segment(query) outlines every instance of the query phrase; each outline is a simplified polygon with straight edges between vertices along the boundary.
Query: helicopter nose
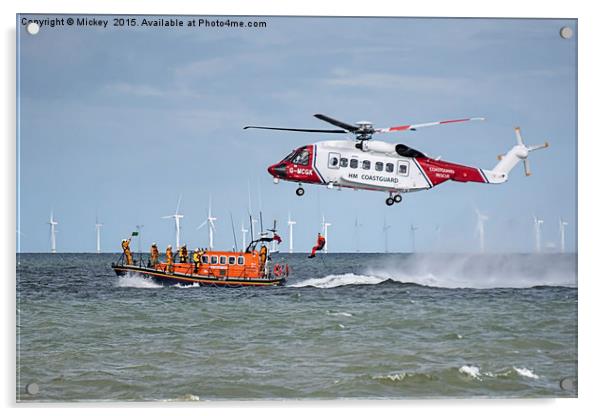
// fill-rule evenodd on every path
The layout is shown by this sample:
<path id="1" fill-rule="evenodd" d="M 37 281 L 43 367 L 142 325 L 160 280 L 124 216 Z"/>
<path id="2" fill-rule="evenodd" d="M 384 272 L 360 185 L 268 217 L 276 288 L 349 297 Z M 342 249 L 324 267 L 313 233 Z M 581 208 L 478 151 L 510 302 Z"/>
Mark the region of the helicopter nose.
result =
<path id="1" fill-rule="evenodd" d="M 276 164 L 269 167 L 268 166 L 268 171 L 272 176 L 280 178 L 284 178 L 287 176 L 286 171 L 286 165 L 284 164 Z"/>

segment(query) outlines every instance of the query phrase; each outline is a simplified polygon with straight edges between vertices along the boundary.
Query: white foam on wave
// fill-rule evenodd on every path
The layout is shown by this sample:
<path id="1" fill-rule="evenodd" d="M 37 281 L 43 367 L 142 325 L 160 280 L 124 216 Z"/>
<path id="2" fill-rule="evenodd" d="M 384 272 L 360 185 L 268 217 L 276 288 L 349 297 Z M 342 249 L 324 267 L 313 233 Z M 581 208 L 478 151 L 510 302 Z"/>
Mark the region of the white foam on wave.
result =
<path id="1" fill-rule="evenodd" d="M 516 255 L 492 255 L 484 256 L 468 255 L 414 255 L 406 257 L 384 257 L 376 266 L 368 267 L 355 273 L 331 274 L 321 277 L 311 278 L 288 285 L 294 287 L 302 287 L 311 286 L 319 288 L 332 288 L 348 285 L 374 285 L 388 280 L 396 282 L 417 284 L 425 286 L 454 289 L 459 288 L 487 289 L 494 288 L 527 288 L 535 286 L 576 286 L 576 261 L 573 256 L 554 261 L 544 258 Z"/>
<path id="2" fill-rule="evenodd" d="M 400 373 L 396 373 L 381 375 L 377 375 L 372 377 L 372 379 L 377 380 L 382 380 L 399 381 L 403 381 L 407 376 L 408 375 L 404 372 Z"/>
<path id="3" fill-rule="evenodd" d="M 172 285 L 176 288 L 182 289 L 199 288 L 200 286 L 201 285 L 197 283 L 189 284 L 183 284 L 177 283 L 179 284 Z"/>
<path id="4" fill-rule="evenodd" d="M 473 378 L 480 380 L 481 378 L 480 368 L 477 366 L 469 365 L 465 365 L 461 367 L 460 366 L 459 371 L 460 373 L 465 374 Z"/>
<path id="5" fill-rule="evenodd" d="M 328 310 L 327 313 L 328 314 L 334 316 L 339 316 L 350 317 L 354 316 L 350 313 L 346 312 L 333 312 Z"/>
<path id="6" fill-rule="evenodd" d="M 154 288 L 162 288 L 163 286 L 153 281 L 138 274 L 127 273 L 125 276 L 118 277 L 117 286 L 120 287 L 145 288 L 151 289 Z"/>
<path id="7" fill-rule="evenodd" d="M 383 279 L 443 288 L 474 288 L 478 289 L 497 288 L 526 288 L 536 286 L 561 286 L 576 287 L 576 257 L 561 258 L 553 262 L 548 258 L 514 255 L 492 255 L 484 256 L 467 254 L 465 255 L 412 255 L 401 260 L 394 257 L 384 258 L 380 265 L 368 268 L 361 273 L 370 276 L 376 276 Z"/>
<path id="8" fill-rule="evenodd" d="M 366 284 L 373 285 L 383 282 L 387 278 L 380 278 L 375 276 L 359 275 L 352 273 L 345 273 L 347 274 L 335 275 L 330 275 L 319 278 L 311 278 L 289 285 L 292 287 L 304 287 L 311 286 L 319 288 L 331 288 L 348 285 L 362 285 Z"/>
<path id="9" fill-rule="evenodd" d="M 524 377 L 536 379 L 539 379 L 539 376 L 532 371 L 527 368 L 513 367 L 516 372 L 520 375 Z"/>

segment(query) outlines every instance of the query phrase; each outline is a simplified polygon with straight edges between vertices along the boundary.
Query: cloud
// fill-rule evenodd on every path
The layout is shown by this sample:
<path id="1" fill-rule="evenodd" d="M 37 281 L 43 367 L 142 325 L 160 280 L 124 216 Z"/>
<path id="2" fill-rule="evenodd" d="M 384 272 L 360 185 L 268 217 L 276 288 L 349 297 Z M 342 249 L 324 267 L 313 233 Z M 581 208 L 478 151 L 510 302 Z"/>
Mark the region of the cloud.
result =
<path id="1" fill-rule="evenodd" d="M 161 97 L 165 95 L 165 91 L 163 91 L 155 87 L 149 85 L 141 84 L 134 84 L 122 82 L 117 83 L 112 83 L 105 86 L 105 91 L 111 93 L 128 95 L 146 97 Z"/>
<path id="2" fill-rule="evenodd" d="M 374 72 L 356 73 L 339 68 L 332 71 L 332 75 L 324 80 L 324 83 L 330 86 L 337 86 L 367 88 L 382 89 L 400 89 L 409 92 L 418 92 L 422 93 L 431 92 L 442 94 L 466 95 L 471 93 L 472 90 L 469 79 L 455 77 L 443 77 L 420 75 L 409 75 L 393 73 L 379 72 Z"/>

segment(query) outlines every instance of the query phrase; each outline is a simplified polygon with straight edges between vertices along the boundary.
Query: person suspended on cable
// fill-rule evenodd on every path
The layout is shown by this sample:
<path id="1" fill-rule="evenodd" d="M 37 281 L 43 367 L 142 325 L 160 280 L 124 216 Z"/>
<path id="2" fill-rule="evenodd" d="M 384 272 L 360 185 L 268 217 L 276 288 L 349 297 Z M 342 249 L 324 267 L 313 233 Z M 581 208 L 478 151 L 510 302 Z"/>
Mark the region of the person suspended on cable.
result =
<path id="1" fill-rule="evenodd" d="M 150 262 L 152 267 L 155 267 L 157 263 L 158 265 L 159 259 L 159 251 L 156 243 L 151 244 L 150 255 Z"/>
<path id="2" fill-rule="evenodd" d="M 312 249 L 312 251 L 308 258 L 314 258 L 316 254 L 316 252 L 322 250 L 324 247 L 326 242 L 325 238 L 320 234 L 322 233 L 318 233 L 317 241 L 315 246 Z"/>
<path id="3" fill-rule="evenodd" d="M 133 259 L 130 247 L 130 243 L 131 237 L 128 239 L 123 239 L 121 244 L 124 255 L 126 259 L 126 264 L 128 265 L 132 265 L 133 263 Z"/>
<path id="4" fill-rule="evenodd" d="M 280 236 L 278 234 L 274 233 L 272 239 L 273 240 L 277 242 L 279 245 L 282 241 L 282 240 Z"/>

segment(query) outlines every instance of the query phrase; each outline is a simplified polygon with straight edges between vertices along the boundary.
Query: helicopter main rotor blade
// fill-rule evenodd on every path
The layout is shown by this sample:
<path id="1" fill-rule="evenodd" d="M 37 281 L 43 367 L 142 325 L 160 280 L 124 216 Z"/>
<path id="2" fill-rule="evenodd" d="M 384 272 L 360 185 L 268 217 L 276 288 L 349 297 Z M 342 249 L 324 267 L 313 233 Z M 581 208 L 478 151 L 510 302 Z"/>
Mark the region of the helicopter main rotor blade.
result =
<path id="1" fill-rule="evenodd" d="M 256 126 L 246 126 L 242 129 L 261 129 L 272 130 L 291 131 L 302 132 L 325 133 L 349 133 L 345 130 L 341 130 L 309 129 L 286 128 L 275 127 Z"/>
<path id="2" fill-rule="evenodd" d="M 402 131 L 413 130 L 411 131 L 421 128 L 434 126 L 461 122 L 474 121 L 481 121 L 486 120 L 482 117 L 474 117 L 472 118 L 468 118 L 448 120 L 439 121 L 424 123 L 415 124 L 398 126 L 386 128 L 375 129 L 375 133 L 385 133 Z"/>
<path id="3" fill-rule="evenodd" d="M 354 132 L 358 130 L 359 129 L 357 126 L 353 126 L 330 117 L 322 114 L 314 114 L 314 118 L 315 117 L 321 120 L 334 125 L 343 129 L 347 132 Z"/>

